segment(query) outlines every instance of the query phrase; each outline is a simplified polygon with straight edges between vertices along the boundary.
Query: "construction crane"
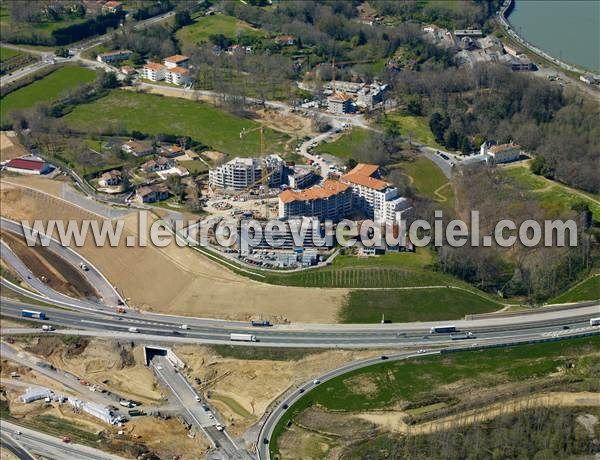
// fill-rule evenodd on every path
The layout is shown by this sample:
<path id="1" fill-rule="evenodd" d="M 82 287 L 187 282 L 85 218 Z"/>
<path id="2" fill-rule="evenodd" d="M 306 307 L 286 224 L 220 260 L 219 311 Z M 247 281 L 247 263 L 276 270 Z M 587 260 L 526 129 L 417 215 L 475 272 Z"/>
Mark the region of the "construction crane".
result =
<path id="1" fill-rule="evenodd" d="M 263 195 L 265 202 L 265 217 L 268 221 L 269 217 L 268 195 L 269 191 L 269 181 L 271 173 L 269 172 L 266 159 L 266 153 L 264 137 L 264 126 L 261 122 L 261 125 L 255 128 L 247 130 L 244 128 L 240 133 L 240 139 L 243 139 L 247 134 L 258 130 L 260 133 L 260 149 L 261 171 L 261 177 L 260 181 L 262 185 Z M 240 194 L 253 187 L 257 183 L 255 182 L 241 192 L 238 193 Z"/>

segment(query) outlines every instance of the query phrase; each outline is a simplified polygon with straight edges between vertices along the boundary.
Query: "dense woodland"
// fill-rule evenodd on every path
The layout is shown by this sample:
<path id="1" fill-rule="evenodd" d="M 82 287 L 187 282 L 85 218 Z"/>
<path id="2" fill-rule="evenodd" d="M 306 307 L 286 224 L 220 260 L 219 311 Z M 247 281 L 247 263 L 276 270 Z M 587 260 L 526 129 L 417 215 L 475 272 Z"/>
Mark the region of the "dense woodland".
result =
<path id="1" fill-rule="evenodd" d="M 523 146 L 525 150 L 543 158 L 544 170 L 535 170 L 569 185 L 594 193 L 600 193 L 600 123 L 600 107 L 593 101 L 572 90 L 563 90 L 558 86 L 531 75 L 512 72 L 503 65 L 478 65 L 472 69 L 451 67 L 444 69 L 399 72 L 393 81 L 396 97 L 403 98 L 416 114 L 424 114 L 430 116 L 430 126 L 438 141 L 452 149 L 459 149 L 466 153 L 478 149 L 481 142 L 486 139 L 494 139 L 501 143 L 513 141 Z"/>
<path id="2" fill-rule="evenodd" d="M 348 447 L 342 455 L 342 459 L 366 459 L 371 460 L 384 458 L 405 459 L 441 459 L 448 460 L 481 459 L 499 460 L 508 459 L 521 459 L 548 460 L 560 458 L 569 458 L 597 453 L 600 449 L 593 441 L 599 437 L 597 425 L 595 434 L 591 434 L 575 419 L 586 410 L 579 411 L 565 409 L 545 408 L 537 408 L 511 414 L 502 415 L 486 423 L 479 423 L 426 435 L 404 437 L 385 435 L 359 442 Z"/>

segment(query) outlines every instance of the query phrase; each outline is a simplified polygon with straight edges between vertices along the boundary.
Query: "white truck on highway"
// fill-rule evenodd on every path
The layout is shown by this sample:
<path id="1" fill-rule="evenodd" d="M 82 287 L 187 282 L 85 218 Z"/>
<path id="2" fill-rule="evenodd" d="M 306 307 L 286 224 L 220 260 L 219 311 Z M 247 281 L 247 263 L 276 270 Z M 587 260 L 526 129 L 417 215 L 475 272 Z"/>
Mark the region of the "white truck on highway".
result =
<path id="1" fill-rule="evenodd" d="M 230 341 L 235 341 L 256 342 L 257 340 L 256 336 L 251 334 L 234 333 L 230 333 Z"/>
<path id="2" fill-rule="evenodd" d="M 133 333 L 137 333 L 140 331 L 135 327 L 129 327 L 128 330 L 129 332 Z"/>
<path id="3" fill-rule="evenodd" d="M 43 325 L 42 327 L 42 331 L 47 332 L 54 331 L 54 327 L 50 325 Z"/>

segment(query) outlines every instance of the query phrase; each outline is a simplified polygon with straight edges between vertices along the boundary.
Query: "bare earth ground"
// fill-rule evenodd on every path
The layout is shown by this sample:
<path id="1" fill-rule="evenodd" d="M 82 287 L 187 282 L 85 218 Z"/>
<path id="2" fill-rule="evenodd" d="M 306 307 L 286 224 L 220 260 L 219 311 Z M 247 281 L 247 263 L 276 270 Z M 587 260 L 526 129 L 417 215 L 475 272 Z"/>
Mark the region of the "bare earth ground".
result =
<path id="1" fill-rule="evenodd" d="M 235 274 L 189 249 L 170 245 L 166 248 L 148 247 L 125 247 L 125 236 L 117 247 L 96 247 L 91 240 L 77 250 L 103 272 L 132 305 L 141 309 L 174 314 L 245 320 L 258 315 L 278 321 L 333 323 L 347 293 L 344 289 L 329 290 L 325 289 L 273 286 L 253 281 Z M 15 182 L 12 177 L 9 182 L 4 179 L 0 185 L 1 215 L 14 220 L 54 219 L 65 220 L 100 219 L 96 215 L 46 194 L 35 193 L 28 189 L 14 186 Z M 62 184 L 38 178 L 20 178 L 18 183 L 44 190 L 56 196 Z M 133 213 L 125 218 L 125 235 L 138 235 L 137 215 Z"/>
<path id="2" fill-rule="evenodd" d="M 28 153 L 24 146 L 20 142 L 15 132 L 13 131 L 2 131 L 0 134 L 0 161 L 4 162 L 27 154 Z"/>
<path id="3" fill-rule="evenodd" d="M 11 249 L 27 266 L 31 268 L 34 275 L 39 278 L 43 276 L 48 280 L 47 284 L 53 289 L 66 295 L 77 298 L 81 298 L 98 297 L 97 293 L 94 288 L 77 269 L 52 252 L 48 249 L 40 246 L 32 247 L 28 246 L 24 240 L 15 234 L 8 232 L 4 232 L 0 231 L 0 236 L 3 240 Z"/>
<path id="4" fill-rule="evenodd" d="M 98 384 L 119 394 L 155 406 L 162 404 L 161 388 L 157 385 L 153 374 L 143 363 L 142 349 L 136 346 L 132 351 L 135 361 L 125 366 L 119 351 L 121 346 L 115 341 L 103 339 L 93 339 L 80 354 L 66 353 L 66 347 L 58 338 L 49 336 L 16 343 L 12 346 L 24 349 L 64 370 L 71 372 L 94 384 Z M 41 401 L 28 404 L 19 403 L 17 399 L 25 390 L 26 386 L 12 386 L 12 381 L 31 383 L 53 389 L 63 394 L 78 395 L 56 382 L 26 368 L 6 360 L 2 364 L 0 373 L 10 406 L 11 415 L 20 418 L 30 418 L 43 414 L 49 414 L 85 425 L 90 432 L 108 431 L 114 438 L 118 438 L 116 431 L 122 428 L 108 426 L 91 417 L 74 413 L 68 405 L 59 406 L 55 403 L 47 407 Z M 170 458 L 180 454 L 182 459 L 195 459 L 201 457 L 211 446 L 201 435 L 193 439 L 187 437 L 187 432 L 176 418 L 164 420 L 153 417 L 134 417 L 124 426 L 125 436 L 145 444 L 162 458 Z M 18 371 L 19 379 L 10 379 L 11 371 Z M 105 384 L 101 382 L 108 379 L 110 383 Z"/>
<path id="5" fill-rule="evenodd" d="M 210 393 L 212 402 L 228 422 L 234 424 L 228 430 L 238 436 L 264 414 L 270 404 L 289 388 L 304 382 L 325 371 L 348 362 L 381 354 L 382 350 L 334 350 L 309 354 L 298 360 L 247 360 L 224 358 L 208 347 L 186 345 L 174 347 L 174 351 L 188 366 L 188 376 L 192 382 L 197 376 L 202 382 L 197 388 L 205 394 Z"/>
<path id="6" fill-rule="evenodd" d="M 373 423 L 389 431 L 412 435 L 432 433 L 441 430 L 445 430 L 452 426 L 454 428 L 488 421 L 502 415 L 538 407 L 600 407 L 600 394 L 588 392 L 553 392 L 530 395 L 525 398 L 520 398 L 491 405 L 462 413 L 415 425 L 407 425 L 405 421 L 407 414 L 398 411 L 377 413 L 373 412 L 357 414 L 357 418 Z"/>

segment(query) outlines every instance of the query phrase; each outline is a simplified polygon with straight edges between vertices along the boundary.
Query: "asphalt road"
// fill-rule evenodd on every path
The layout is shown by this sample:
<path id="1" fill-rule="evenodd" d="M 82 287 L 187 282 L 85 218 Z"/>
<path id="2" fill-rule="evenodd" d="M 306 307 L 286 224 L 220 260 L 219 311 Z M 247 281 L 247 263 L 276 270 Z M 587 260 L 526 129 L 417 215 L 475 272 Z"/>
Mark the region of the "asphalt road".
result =
<path id="1" fill-rule="evenodd" d="M 47 237 L 43 238 L 49 242 L 47 248 L 78 269 L 86 279 L 95 289 L 100 296 L 100 300 L 108 306 L 114 306 L 124 302 L 117 291 L 100 271 L 89 261 L 75 251 L 67 247 L 61 245 L 57 240 Z M 2 257 L 5 257 L 5 250 L 8 249 L 6 256 L 10 259 L 9 263 L 17 270 L 19 275 L 29 283 L 36 283 L 35 289 L 39 292 L 48 294 L 50 290 L 45 284 L 35 280 L 31 272 L 11 251 L 3 245 L 2 250 Z M 24 226 L 20 223 L 15 222 L 4 218 L 0 218 L 0 228 L 24 238 Z M 84 264 L 89 268 L 85 271 L 80 268 L 80 264 Z M 64 296 L 68 302 L 71 299 Z M 29 275 L 33 279 L 27 279 Z M 95 305 L 95 302 L 89 305 Z"/>
<path id="2" fill-rule="evenodd" d="M 82 445 L 73 443 L 65 443 L 61 439 L 2 420 L 0 423 L 0 428 L 3 433 L 9 433 L 8 436 L 22 446 L 22 450 L 48 458 L 59 460 L 123 460 L 123 458 L 118 456 L 103 452 L 97 449 Z M 29 459 L 30 457 L 19 457 Z M 18 431 L 21 434 L 14 434 Z"/>
<path id="3" fill-rule="evenodd" d="M 264 421 L 258 436 L 256 452 L 259 460 L 267 460 L 271 459 L 269 449 L 274 428 L 281 419 L 285 417 L 286 411 L 297 401 L 318 386 L 333 378 L 355 370 L 384 362 L 397 361 L 428 356 L 438 355 L 447 352 L 461 350 L 470 350 L 474 348 L 466 341 L 460 341 L 464 343 L 450 345 L 440 350 L 432 350 L 422 349 L 417 352 L 406 352 L 386 356 L 384 360 L 381 356 L 352 362 L 327 372 L 299 386 L 291 391 L 274 406 Z M 501 339 L 488 343 L 487 346 L 514 345 L 527 343 L 526 339 Z M 567 330 L 568 335 L 578 336 L 577 331 Z M 600 328 L 596 328 L 588 333 L 600 334 Z M 544 338 L 551 341 L 556 338 L 553 336 Z M 539 341 L 541 339 L 533 339 Z"/>
<path id="4" fill-rule="evenodd" d="M 225 429 L 221 431 L 215 427 L 219 423 L 225 427 L 225 422 L 218 419 L 218 415 L 214 409 L 208 405 L 208 401 L 202 400 L 198 401 L 199 396 L 187 380 L 172 364 L 165 356 L 154 356 L 151 365 L 160 382 L 169 390 L 172 400 L 180 405 L 180 411 L 191 426 L 198 432 L 202 432 L 211 442 L 214 448 L 211 454 L 210 458 L 237 459 L 245 459 L 250 458 L 243 449 L 239 448 L 229 436 Z M 203 409 L 204 404 L 208 410 Z"/>
<path id="5" fill-rule="evenodd" d="M 82 53 L 91 48 L 107 41 L 112 37 L 112 32 L 100 36 L 94 37 L 78 44 L 74 44 L 69 48 L 76 50 L 76 54 L 69 58 L 62 58 L 55 56 L 52 51 L 41 51 L 21 46 L 6 43 L 2 43 L 2 46 L 8 48 L 40 56 L 41 60 L 13 72 L 0 78 L 0 86 L 5 86 L 28 75 L 36 72 L 45 67 L 58 63 L 77 61 L 88 66 L 98 68 L 107 71 L 115 71 L 116 69 L 104 63 L 94 60 L 87 59 L 82 57 Z M 141 21 L 135 24 L 134 28 L 139 30 L 162 21 L 174 15 L 174 10 L 167 13 Z"/>

